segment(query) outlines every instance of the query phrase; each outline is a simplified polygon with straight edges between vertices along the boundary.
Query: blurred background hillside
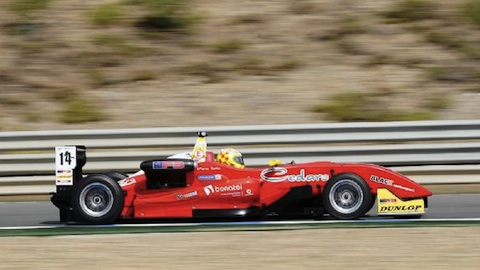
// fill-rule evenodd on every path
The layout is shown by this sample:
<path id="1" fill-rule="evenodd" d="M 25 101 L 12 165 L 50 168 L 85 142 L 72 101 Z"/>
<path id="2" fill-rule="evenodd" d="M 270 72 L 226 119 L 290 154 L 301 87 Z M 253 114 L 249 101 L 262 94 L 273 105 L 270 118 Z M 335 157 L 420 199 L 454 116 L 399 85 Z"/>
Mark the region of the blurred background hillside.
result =
<path id="1" fill-rule="evenodd" d="M 221 0 L 0 0 L 0 131 L 29 130 L 154 127 L 305 123 L 339 121 L 380 121 L 448 119 L 480 119 L 480 0 L 364 0 Z"/>

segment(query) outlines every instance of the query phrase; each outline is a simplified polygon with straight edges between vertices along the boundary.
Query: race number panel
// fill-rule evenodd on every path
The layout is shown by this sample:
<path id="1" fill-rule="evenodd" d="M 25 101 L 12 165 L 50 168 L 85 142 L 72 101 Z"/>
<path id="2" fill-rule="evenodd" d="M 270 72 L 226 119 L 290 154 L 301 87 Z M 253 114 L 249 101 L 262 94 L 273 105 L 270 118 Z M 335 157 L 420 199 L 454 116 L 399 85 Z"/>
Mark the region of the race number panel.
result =
<path id="1" fill-rule="evenodd" d="M 73 185 L 73 171 L 75 168 L 77 163 L 76 160 L 76 146 L 58 146 L 55 148 L 56 162 L 56 185 L 69 186 Z"/>

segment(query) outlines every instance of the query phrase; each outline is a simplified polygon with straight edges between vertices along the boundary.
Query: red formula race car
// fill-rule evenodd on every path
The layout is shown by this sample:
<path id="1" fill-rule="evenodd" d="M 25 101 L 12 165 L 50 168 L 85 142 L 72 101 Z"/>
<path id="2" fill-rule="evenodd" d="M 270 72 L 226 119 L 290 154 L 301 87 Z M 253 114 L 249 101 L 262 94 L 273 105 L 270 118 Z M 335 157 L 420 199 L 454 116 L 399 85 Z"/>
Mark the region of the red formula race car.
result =
<path id="1" fill-rule="evenodd" d="M 189 153 L 176 155 L 171 157 L 145 161 L 140 164 L 140 171 L 130 176 L 117 172 L 113 172 L 83 176 L 82 169 L 86 162 L 86 151 L 84 146 L 56 146 L 56 191 L 50 200 L 60 209 L 60 218 L 61 222 L 74 221 L 96 224 L 114 223 L 118 220 L 180 218 L 274 217 L 278 218 L 301 217 L 311 217 L 315 218 L 327 216 L 338 219 L 357 219 L 365 215 L 377 201 L 378 215 L 405 216 L 422 216 L 427 208 L 427 198 L 432 195 L 431 191 L 398 173 L 378 165 L 349 163 L 315 162 L 299 164 L 282 164 L 278 161 L 271 161 L 269 165 L 262 168 L 245 168 L 241 154 L 233 148 L 223 149 L 216 156 L 207 149 L 205 133 L 200 132 L 193 151 Z"/>

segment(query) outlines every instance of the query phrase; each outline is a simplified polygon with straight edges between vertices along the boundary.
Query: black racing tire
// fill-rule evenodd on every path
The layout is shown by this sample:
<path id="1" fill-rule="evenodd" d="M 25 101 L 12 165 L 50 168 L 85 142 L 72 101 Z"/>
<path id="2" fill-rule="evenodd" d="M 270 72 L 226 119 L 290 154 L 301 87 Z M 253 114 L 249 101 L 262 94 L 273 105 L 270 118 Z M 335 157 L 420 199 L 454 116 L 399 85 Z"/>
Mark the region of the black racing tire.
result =
<path id="1" fill-rule="evenodd" d="M 84 222 L 91 224 L 107 224 L 115 222 L 119 217 L 124 205 L 124 197 L 122 189 L 114 179 L 102 174 L 93 174 L 80 181 L 74 186 L 72 196 L 72 205 L 74 216 L 77 221 Z"/>
<path id="2" fill-rule="evenodd" d="M 344 220 L 357 219 L 369 211 L 372 206 L 372 195 L 368 185 L 360 176 L 349 173 L 345 173 L 333 177 L 333 178 L 328 181 L 323 192 L 322 199 L 326 212 L 335 218 Z"/>
<path id="3" fill-rule="evenodd" d="M 372 194 L 371 196 L 372 200 L 371 198 L 370 208 L 369 206 L 367 212 L 371 210 L 372 210 L 373 206 L 374 207 L 377 197 L 377 196 L 376 194 Z"/>
<path id="4" fill-rule="evenodd" d="M 104 174 L 116 181 L 122 180 L 129 177 L 129 175 L 125 173 L 118 171 L 109 171 Z"/>

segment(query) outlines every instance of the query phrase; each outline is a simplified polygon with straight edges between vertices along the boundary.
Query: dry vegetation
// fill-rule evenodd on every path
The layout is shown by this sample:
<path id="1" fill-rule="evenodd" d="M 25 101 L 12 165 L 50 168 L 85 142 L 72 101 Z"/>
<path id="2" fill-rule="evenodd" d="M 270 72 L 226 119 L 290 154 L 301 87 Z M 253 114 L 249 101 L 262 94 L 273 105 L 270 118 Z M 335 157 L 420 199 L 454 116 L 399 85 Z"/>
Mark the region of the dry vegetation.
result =
<path id="1" fill-rule="evenodd" d="M 477 108 L 480 98 L 480 1 L 386 0 L 364 1 L 340 0 L 241 1 L 177 0 L 113 0 L 109 1 L 51 0 L 6 0 L 0 3 L 0 131 L 19 130 L 215 125 L 300 123 L 330 121 L 376 121 L 442 119 L 479 119 L 480 112 Z"/>
<path id="2" fill-rule="evenodd" d="M 175 269 L 378 269 L 465 269 L 478 269 L 480 246 L 480 229 L 476 227 L 461 227 L 443 228 L 323 229 L 275 231 L 207 232 L 118 235 L 39 237 L 16 237 L 2 238 L 0 251 L 3 256 L 0 269 Z"/>

